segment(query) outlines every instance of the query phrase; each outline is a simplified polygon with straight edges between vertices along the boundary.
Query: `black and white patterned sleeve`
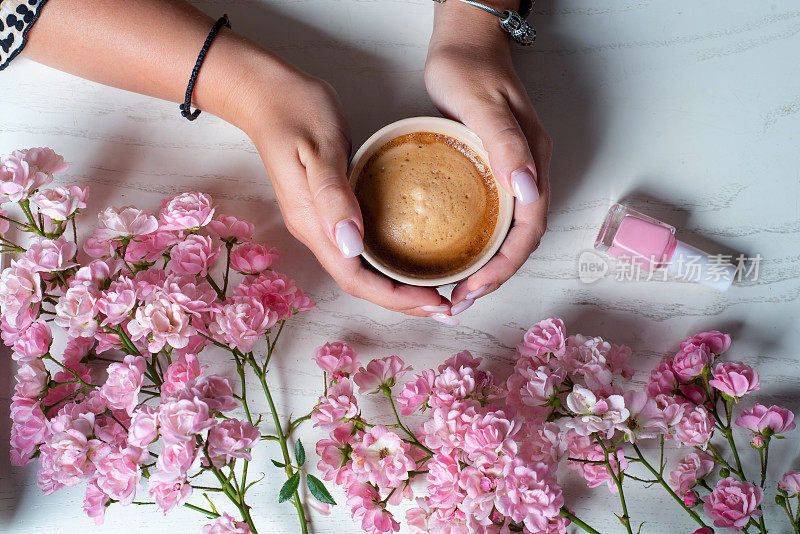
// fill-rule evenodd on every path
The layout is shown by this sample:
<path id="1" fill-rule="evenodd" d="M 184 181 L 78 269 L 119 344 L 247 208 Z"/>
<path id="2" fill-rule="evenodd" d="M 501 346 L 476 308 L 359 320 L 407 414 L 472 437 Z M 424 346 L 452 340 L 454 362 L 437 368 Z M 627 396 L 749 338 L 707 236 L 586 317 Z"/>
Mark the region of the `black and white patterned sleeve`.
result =
<path id="1" fill-rule="evenodd" d="M 0 0 L 0 70 L 4 69 L 19 53 L 25 45 L 28 32 L 36 21 L 47 0 Z"/>

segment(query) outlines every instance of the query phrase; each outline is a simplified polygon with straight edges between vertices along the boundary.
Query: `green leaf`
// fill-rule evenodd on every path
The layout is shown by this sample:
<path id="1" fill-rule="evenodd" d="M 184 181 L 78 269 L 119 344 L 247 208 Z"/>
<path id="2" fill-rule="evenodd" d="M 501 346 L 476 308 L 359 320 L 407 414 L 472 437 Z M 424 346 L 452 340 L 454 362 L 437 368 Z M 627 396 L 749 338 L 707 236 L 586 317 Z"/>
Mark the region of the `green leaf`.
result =
<path id="1" fill-rule="evenodd" d="M 295 445 L 295 455 L 298 467 L 304 465 L 306 457 L 304 447 L 299 439 L 298 439 Z"/>
<path id="2" fill-rule="evenodd" d="M 278 501 L 282 503 L 290 499 L 297 490 L 299 485 L 300 479 L 300 473 L 298 472 L 293 475 L 285 482 L 281 488 L 279 493 L 279 497 Z"/>
<path id="3" fill-rule="evenodd" d="M 332 505 L 337 504 L 322 482 L 317 478 L 309 474 L 307 476 L 307 485 L 309 490 L 315 498 L 324 503 Z"/>
<path id="4" fill-rule="evenodd" d="M 271 460 L 274 465 L 279 468 L 285 468 L 286 466 L 287 465 L 276 460 L 273 459 Z"/>

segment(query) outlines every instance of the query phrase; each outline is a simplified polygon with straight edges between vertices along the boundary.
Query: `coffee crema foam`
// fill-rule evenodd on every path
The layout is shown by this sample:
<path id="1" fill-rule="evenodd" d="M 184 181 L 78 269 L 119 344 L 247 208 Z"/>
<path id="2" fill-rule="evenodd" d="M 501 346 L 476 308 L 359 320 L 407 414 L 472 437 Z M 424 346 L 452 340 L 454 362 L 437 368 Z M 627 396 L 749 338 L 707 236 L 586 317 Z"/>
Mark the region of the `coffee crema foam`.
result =
<path id="1" fill-rule="evenodd" d="M 355 182 L 355 194 L 361 206 L 364 221 L 365 245 L 381 263 L 392 269 L 414 277 L 431 278 L 453 274 L 468 266 L 483 250 L 489 241 L 497 224 L 499 209 L 498 192 L 489 166 L 469 147 L 460 141 L 446 135 L 428 132 L 417 132 L 397 137 L 380 147 L 363 166 Z"/>

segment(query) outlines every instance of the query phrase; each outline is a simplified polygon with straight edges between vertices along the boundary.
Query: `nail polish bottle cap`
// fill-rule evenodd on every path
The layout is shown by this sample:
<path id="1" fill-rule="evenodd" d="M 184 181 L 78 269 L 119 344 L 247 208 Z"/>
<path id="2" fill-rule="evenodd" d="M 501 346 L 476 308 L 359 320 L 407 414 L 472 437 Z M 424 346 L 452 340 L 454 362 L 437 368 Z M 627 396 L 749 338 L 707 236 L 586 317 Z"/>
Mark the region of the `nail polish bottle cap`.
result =
<path id="1" fill-rule="evenodd" d="M 683 279 L 700 283 L 715 290 L 724 292 L 732 285 L 736 272 L 736 267 L 727 261 L 723 261 L 721 255 L 712 256 L 677 239 L 675 249 L 666 268 L 670 272 Z"/>

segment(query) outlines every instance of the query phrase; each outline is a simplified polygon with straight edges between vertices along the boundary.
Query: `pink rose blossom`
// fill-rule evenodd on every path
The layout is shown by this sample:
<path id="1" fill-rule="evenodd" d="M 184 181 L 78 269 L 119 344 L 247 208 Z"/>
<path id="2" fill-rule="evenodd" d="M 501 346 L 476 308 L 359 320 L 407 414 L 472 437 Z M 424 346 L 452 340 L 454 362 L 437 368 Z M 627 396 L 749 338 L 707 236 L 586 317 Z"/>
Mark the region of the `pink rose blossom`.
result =
<path id="1" fill-rule="evenodd" d="M 698 481 L 702 479 L 712 471 L 715 465 L 713 460 L 705 454 L 693 452 L 684 457 L 670 473 L 669 478 L 669 485 L 679 496 L 683 496 L 696 485 Z"/>
<path id="2" fill-rule="evenodd" d="M 155 232 L 158 228 L 158 223 L 156 218 L 144 211 L 134 207 L 126 207 L 118 209 L 110 207 L 98 214 L 98 219 L 100 223 L 100 227 L 94 231 L 94 238 L 107 241 L 136 236 L 142 236 Z"/>
<path id="3" fill-rule="evenodd" d="M 673 372 L 678 379 L 682 381 L 687 382 L 701 375 L 703 371 L 711 362 L 713 358 L 707 347 L 703 345 L 697 347 L 689 345 L 676 354 L 671 363 Z"/>
<path id="4" fill-rule="evenodd" d="M 639 439 L 650 439 L 667 433 L 667 425 L 664 416 L 664 412 L 659 408 L 654 400 L 648 397 L 645 392 L 631 390 L 624 393 L 625 405 L 630 414 L 624 430 L 627 439 L 632 442 Z"/>
<path id="5" fill-rule="evenodd" d="M 88 256 L 94 258 L 102 258 L 114 255 L 116 248 L 121 243 L 100 237 L 97 235 L 107 235 L 99 228 L 95 228 L 92 234 L 84 240 L 83 249 Z"/>
<path id="6" fill-rule="evenodd" d="M 402 359 L 396 356 L 390 356 L 382 359 L 375 359 L 369 362 L 366 367 L 362 367 L 357 371 L 353 377 L 353 381 L 359 386 L 359 392 L 363 393 L 367 392 L 374 393 L 378 392 L 383 387 L 392 387 L 399 378 L 408 372 L 412 367 L 406 366 Z"/>
<path id="7" fill-rule="evenodd" d="M 337 380 L 352 375 L 358 368 L 360 363 L 358 354 L 347 344 L 342 342 L 335 342 L 333 343 L 328 343 L 316 349 L 314 359 L 317 364 L 323 371 L 329 375 L 329 380 Z"/>
<path id="8" fill-rule="evenodd" d="M 36 446 L 44 441 L 47 433 L 47 421 L 42 410 L 40 401 L 14 394 L 10 408 L 10 414 L 12 422 L 10 439 L 11 449 L 10 453 L 12 465 L 21 466 L 29 462 Z"/>
<path id="9" fill-rule="evenodd" d="M 435 372 L 432 370 L 427 370 L 415 376 L 415 379 L 406 383 L 397 398 L 397 402 L 400 406 L 402 415 L 409 415 L 415 411 L 421 406 L 424 408 L 428 406 L 433 384 L 435 380 Z"/>
<path id="10" fill-rule="evenodd" d="M 277 249 L 273 248 L 268 248 L 264 245 L 251 243 L 246 243 L 234 249 L 230 258 L 230 267 L 236 271 L 246 274 L 257 274 L 269 268 L 279 260 L 279 255 Z"/>
<path id="11" fill-rule="evenodd" d="M 30 325 L 13 344 L 14 354 L 13 356 L 16 361 L 22 362 L 41 357 L 49 351 L 52 340 L 51 332 L 47 324 L 43 321 L 37 321 Z"/>
<path id="12" fill-rule="evenodd" d="M 100 389 L 102 399 L 113 409 L 125 410 L 131 416 L 138 402 L 138 395 L 143 382 L 146 363 L 145 359 L 141 356 L 126 355 L 122 363 L 109 363 L 108 370 L 108 378 Z"/>
<path id="13" fill-rule="evenodd" d="M 249 222 L 230 215 L 218 215 L 207 225 L 207 230 L 212 234 L 227 242 L 246 242 L 251 240 L 254 230 L 254 225 Z"/>
<path id="14" fill-rule="evenodd" d="M 85 494 L 83 508 L 88 517 L 92 518 L 97 526 L 104 523 L 105 511 L 109 503 L 109 497 L 97 486 L 96 482 L 92 482 L 87 485 Z"/>
<path id="15" fill-rule="evenodd" d="M 97 473 L 96 478 L 97 485 L 106 495 L 118 501 L 123 505 L 128 505 L 133 501 L 140 478 L 140 472 L 134 456 L 128 455 L 126 451 L 122 451 L 106 445 L 95 459 Z"/>
<path id="16" fill-rule="evenodd" d="M 208 451 L 213 464 L 218 467 L 226 464 L 236 458 L 252 459 L 249 451 L 259 440 L 260 434 L 257 428 L 249 423 L 234 419 L 226 419 L 210 429 L 208 437 Z"/>
<path id="17" fill-rule="evenodd" d="M 520 459 L 516 458 L 504 466 L 504 491 L 500 493 L 496 501 L 498 511 L 516 522 L 522 522 L 529 531 L 536 532 L 547 528 L 549 520 L 557 516 L 564 503 L 562 491 L 556 481 L 555 475 L 545 463 L 538 463 L 529 465 Z"/>
<path id="18" fill-rule="evenodd" d="M 759 378 L 757 372 L 749 366 L 739 362 L 725 362 L 717 365 L 713 373 L 713 379 L 709 381 L 709 385 L 729 396 L 735 398 L 739 398 L 750 392 L 760 389 Z"/>
<path id="19" fill-rule="evenodd" d="M 474 357 L 469 351 L 464 350 L 450 357 L 442 364 L 438 368 L 438 373 L 443 373 L 447 368 L 451 368 L 455 370 L 459 370 L 463 367 L 469 367 L 474 369 L 478 368 L 482 360 L 483 359 Z"/>
<path id="20" fill-rule="evenodd" d="M 560 427 L 556 423 L 550 422 L 544 423 L 536 423 L 530 424 L 523 434 L 524 437 L 519 450 L 518 456 L 524 459 L 530 463 L 540 462 L 544 462 L 555 467 L 563 457 L 566 447 Z"/>
<path id="21" fill-rule="evenodd" d="M 690 447 L 699 447 L 705 451 L 714 429 L 714 425 L 712 417 L 704 406 L 700 405 L 686 411 L 683 418 L 675 428 L 674 433 L 676 439 L 685 446 Z"/>
<path id="22" fill-rule="evenodd" d="M 800 471 L 787 471 L 782 477 L 781 480 L 778 484 L 778 488 L 788 493 L 788 496 L 791 497 L 800 494 Z"/>
<path id="23" fill-rule="evenodd" d="M 208 404 L 197 398 L 191 399 L 182 399 L 163 403 L 159 410 L 158 421 L 162 436 L 166 442 L 171 443 L 182 441 L 194 441 L 194 436 L 202 433 L 214 425 L 214 420 L 210 418 Z"/>
<path id="24" fill-rule="evenodd" d="M 146 340 L 149 351 L 154 353 L 159 351 L 166 345 L 179 349 L 188 345 L 189 337 L 195 334 L 195 329 L 191 326 L 189 318 L 182 308 L 164 296 L 159 296 L 150 302 L 137 308 L 134 317 L 127 325 L 128 333 L 133 341 Z"/>
<path id="25" fill-rule="evenodd" d="M 201 376 L 202 370 L 197 357 L 193 354 L 187 354 L 177 357 L 168 367 L 164 375 L 164 381 L 161 387 L 161 392 L 163 396 L 168 397 L 185 388 L 190 381 Z"/>
<path id="26" fill-rule="evenodd" d="M 236 522 L 234 518 L 226 513 L 224 513 L 216 519 L 212 523 L 208 524 L 203 527 L 202 534 L 250 534 L 250 529 L 246 522 Z"/>
<path id="27" fill-rule="evenodd" d="M 54 322 L 59 326 L 68 330 L 68 334 L 72 337 L 93 337 L 98 327 L 96 317 L 98 312 L 97 305 L 97 296 L 96 289 L 77 283 L 72 285 L 58 301 L 55 307 L 56 316 Z"/>
<path id="28" fill-rule="evenodd" d="M 87 478 L 95 472 L 95 466 L 90 458 L 92 451 L 97 450 L 102 443 L 98 440 L 89 438 L 92 432 L 91 422 L 87 421 L 61 431 L 54 431 L 53 435 L 40 447 L 41 455 L 40 459 L 39 484 L 46 494 L 65 486 L 73 486 L 78 484 L 82 479 Z"/>
<path id="29" fill-rule="evenodd" d="M 353 483 L 347 489 L 347 503 L 351 507 L 353 519 L 360 524 L 363 531 L 369 534 L 380 534 L 388 532 L 395 532 L 400 530 L 400 526 L 389 511 L 379 504 L 380 496 L 377 490 L 371 484 Z"/>
<path id="30" fill-rule="evenodd" d="M 588 337 L 578 334 L 570 337 L 566 340 L 565 351 L 563 357 L 559 359 L 569 371 L 583 376 L 588 387 L 592 389 L 598 389 L 611 384 L 613 376 L 608 360 L 613 348 L 611 344 L 599 337 Z"/>
<path id="31" fill-rule="evenodd" d="M 450 454 L 455 450 L 460 450 L 464 444 L 464 435 L 471 426 L 472 419 L 477 416 L 476 407 L 480 407 L 479 403 L 473 400 L 456 403 L 450 407 L 442 407 L 434 408 L 429 419 L 424 422 L 422 428 L 423 434 L 421 439 L 428 448 L 438 450 L 444 454 Z"/>
<path id="32" fill-rule="evenodd" d="M 220 251 L 220 247 L 215 248 L 210 237 L 193 234 L 187 237 L 175 245 L 170 251 L 169 269 L 174 273 L 196 275 L 205 277 L 209 269 L 217 259 Z"/>
<path id="33" fill-rule="evenodd" d="M 515 366 L 514 371 L 505 384 L 509 395 L 508 402 L 518 408 L 524 413 L 536 414 L 544 418 L 551 410 L 546 406 L 557 393 L 566 376 L 566 369 L 559 367 L 555 369 L 548 365 L 539 365 L 532 359 L 520 359 Z"/>
<path id="34" fill-rule="evenodd" d="M 33 271 L 46 272 L 51 272 L 60 271 L 76 266 L 72 259 L 77 250 L 77 245 L 71 241 L 67 241 L 64 237 L 60 237 L 54 240 L 40 237 L 33 240 L 29 246 L 27 252 L 20 258 L 20 264 Z"/>
<path id="35" fill-rule="evenodd" d="M 158 424 L 157 420 L 158 414 L 154 409 L 147 405 L 143 405 L 134 411 L 128 431 L 127 441 L 130 445 L 141 448 L 145 448 L 158 438 Z"/>
<path id="36" fill-rule="evenodd" d="M 425 465 L 428 470 L 427 479 L 429 484 L 427 488 L 430 503 L 438 508 L 446 508 L 453 507 L 464 501 L 467 496 L 460 485 L 462 471 L 458 460 L 451 455 L 443 454 L 435 454 Z M 474 468 L 476 473 L 464 472 L 464 484 L 469 486 L 479 481 L 473 481 L 472 478 L 479 478 L 480 470 Z M 479 507 L 490 498 L 482 499 L 483 495 L 476 497 L 475 507 Z M 497 478 L 502 473 L 494 473 Z M 484 462 L 490 467 L 490 462 Z"/>
<path id="37" fill-rule="evenodd" d="M 761 434 L 753 434 L 751 438 L 750 443 L 751 447 L 757 450 L 762 449 L 766 446 L 766 441 L 765 437 Z"/>
<path id="38" fill-rule="evenodd" d="M 504 462 L 481 461 L 475 465 L 468 465 L 461 470 L 456 470 L 460 492 L 453 492 L 454 500 L 450 506 L 457 506 L 469 516 L 481 523 L 491 523 L 490 517 L 495 507 L 495 501 L 501 493 L 505 490 L 503 472 Z M 446 508 L 449 504 L 441 504 L 437 508 Z M 433 496 L 430 500 L 432 504 L 436 502 Z M 454 462 L 457 468 L 459 463 Z"/>
<path id="39" fill-rule="evenodd" d="M 11 266 L 4 269 L 0 275 L 0 308 L 5 316 L 16 316 L 20 311 L 24 311 L 42 300 L 42 285 L 39 273 L 24 266 L 16 261 L 12 261 Z"/>
<path id="40" fill-rule="evenodd" d="M 107 258 L 105 259 L 96 259 L 79 268 L 73 280 L 95 288 L 105 287 L 111 283 L 111 278 L 116 276 L 120 271 L 123 265 L 122 261 L 118 259 Z M 72 284 L 72 280 L 68 281 Z"/>
<path id="41" fill-rule="evenodd" d="M 210 412 L 224 412 L 232 410 L 238 407 L 239 403 L 234 399 L 231 383 L 228 378 L 217 375 L 212 375 L 208 376 L 201 376 L 189 381 L 184 389 L 177 392 L 175 398 L 179 398 L 191 400 L 196 398 L 201 400 L 207 405 Z"/>
<path id="42" fill-rule="evenodd" d="M 367 481 L 382 487 L 395 487 L 408 478 L 408 472 L 414 469 L 415 464 L 409 455 L 409 445 L 402 440 L 396 433 L 390 431 L 382 425 L 376 425 L 363 435 L 362 442 L 353 444 L 351 456 L 353 474 L 363 481 Z"/>
<path id="43" fill-rule="evenodd" d="M 151 474 L 148 480 L 148 492 L 154 499 L 156 503 L 166 514 L 177 506 L 183 505 L 192 493 L 192 487 L 187 481 L 186 477 L 180 473 L 165 471 L 157 471 Z"/>
<path id="44" fill-rule="evenodd" d="M 159 216 L 162 230 L 185 230 L 196 229 L 211 223 L 215 210 L 210 197 L 202 193 L 194 192 L 186 192 L 163 201 Z"/>
<path id="45" fill-rule="evenodd" d="M 36 190 L 52 182 L 52 173 L 47 171 L 61 167 L 57 165 L 47 165 L 43 157 L 37 157 L 32 154 L 44 155 L 41 151 L 51 149 L 31 149 L 22 151 L 15 151 L 9 156 L 0 157 L 0 203 L 9 202 L 19 202 L 26 199 Z M 36 162 L 42 162 L 45 167 L 39 167 Z"/>
<path id="46" fill-rule="evenodd" d="M 186 312 L 196 317 L 200 317 L 205 312 L 209 312 L 215 309 L 213 305 L 217 297 L 216 292 L 210 284 L 204 280 L 199 280 L 193 276 L 185 275 L 170 274 L 163 282 L 160 288 L 155 291 L 158 293 L 162 293 L 170 300 L 181 307 Z"/>
<path id="47" fill-rule="evenodd" d="M 274 271 L 265 271 L 256 276 L 251 275 L 244 278 L 243 282 L 233 289 L 235 294 L 241 296 L 253 297 L 259 300 L 264 306 L 277 314 L 279 319 L 289 318 L 292 312 L 312 309 L 315 304 L 311 299 L 296 287 L 294 281 L 281 274 Z"/>
<path id="48" fill-rule="evenodd" d="M 599 398 L 590 390 L 576 384 L 566 399 L 567 408 L 577 416 L 567 421 L 566 426 L 573 429 L 580 435 L 588 435 L 596 432 L 606 435 L 610 440 L 615 428 L 621 429 L 626 428 L 621 424 L 628 420 L 630 413 L 625 406 L 624 398 L 620 395 L 611 395 L 606 398 Z"/>
<path id="49" fill-rule="evenodd" d="M 156 463 L 157 468 L 162 471 L 174 473 L 182 475 L 186 475 L 189 470 L 200 466 L 200 458 L 203 452 L 198 449 L 193 441 L 189 440 L 164 443 L 160 454 Z"/>
<path id="50" fill-rule="evenodd" d="M 793 413 L 787 409 L 782 407 L 773 405 L 768 408 L 761 404 L 755 404 L 751 410 L 744 410 L 735 421 L 736 425 L 750 430 L 755 433 L 763 433 L 768 430 L 772 434 L 781 434 L 793 430 L 795 426 Z"/>
<path id="51" fill-rule="evenodd" d="M 34 399 L 39 399 L 46 393 L 49 376 L 42 360 L 38 359 L 32 359 L 19 367 L 15 376 L 15 391 L 18 395 Z"/>
<path id="52" fill-rule="evenodd" d="M 115 326 L 119 324 L 129 317 L 129 313 L 137 302 L 134 282 L 129 278 L 123 276 L 111 283 L 109 288 L 101 293 L 97 301 L 97 310 L 106 317 L 100 322 L 104 326 Z"/>
<path id="53" fill-rule="evenodd" d="M 230 346 L 238 348 L 241 352 L 248 352 L 252 350 L 256 341 L 266 333 L 279 319 L 279 315 L 256 298 L 243 296 L 236 296 L 220 307 L 213 321 L 208 328 L 213 337 Z"/>
<path id="54" fill-rule="evenodd" d="M 330 432 L 330 439 L 319 440 L 316 445 L 316 451 L 320 459 L 317 466 L 322 475 L 324 480 L 330 480 L 339 485 L 346 485 L 352 476 L 351 465 L 349 454 L 352 448 L 352 443 L 362 440 L 362 436 L 355 432 L 352 423 L 348 423 L 339 426 Z"/>
<path id="55" fill-rule="evenodd" d="M 732 476 L 719 481 L 710 495 L 703 497 L 705 514 L 714 521 L 715 526 L 739 531 L 748 523 L 751 517 L 757 518 L 761 516 L 761 511 L 757 510 L 763 499 L 764 494 L 762 489 L 749 482 L 736 480 Z"/>
<path id="56" fill-rule="evenodd" d="M 477 415 L 471 420 L 471 425 L 464 434 L 464 450 L 472 461 L 483 455 L 491 461 L 496 461 L 502 456 L 514 457 L 517 452 L 517 444 L 515 439 L 521 428 L 520 422 L 513 418 L 509 418 L 503 411 L 499 410 Z"/>
<path id="57" fill-rule="evenodd" d="M 65 221 L 77 211 L 86 208 L 86 199 L 88 195 L 88 188 L 84 188 L 77 186 L 68 186 L 39 191 L 32 196 L 32 200 L 39 208 L 39 212 L 53 220 L 60 221 Z"/>
<path id="58" fill-rule="evenodd" d="M 129 242 L 125 252 L 125 260 L 134 264 L 143 263 L 147 263 L 151 264 L 159 260 L 167 253 L 170 248 L 181 240 L 181 235 L 177 232 L 162 230 L 158 230 L 143 236 L 138 236 Z"/>
<path id="59" fill-rule="evenodd" d="M 714 530 L 711 527 L 705 526 L 696 530 L 693 534 L 714 534 Z"/>
<path id="60" fill-rule="evenodd" d="M 38 171 L 49 175 L 62 173 L 69 169 L 69 164 L 65 162 L 63 157 L 54 152 L 50 147 L 38 147 L 34 148 L 19 150 L 12 153 L 14 157 L 24 159 L 31 167 L 35 167 Z"/>
<path id="61" fill-rule="evenodd" d="M 523 338 L 523 342 L 517 346 L 519 353 L 525 357 L 542 358 L 551 353 L 554 357 L 559 358 L 563 355 L 565 348 L 566 331 L 565 326 L 562 320 L 557 318 L 551 318 L 539 322 L 533 325 L 528 329 Z"/>
<path id="62" fill-rule="evenodd" d="M 729 335 L 716 331 L 710 331 L 701 333 L 689 338 L 681 343 L 681 350 L 686 346 L 695 346 L 706 345 L 711 352 L 718 356 L 724 353 L 730 348 L 731 340 Z"/>
<path id="63" fill-rule="evenodd" d="M 696 506 L 700 501 L 699 495 L 695 491 L 691 490 L 683 494 L 683 501 L 684 505 L 690 508 Z"/>

